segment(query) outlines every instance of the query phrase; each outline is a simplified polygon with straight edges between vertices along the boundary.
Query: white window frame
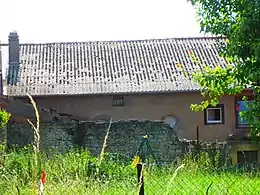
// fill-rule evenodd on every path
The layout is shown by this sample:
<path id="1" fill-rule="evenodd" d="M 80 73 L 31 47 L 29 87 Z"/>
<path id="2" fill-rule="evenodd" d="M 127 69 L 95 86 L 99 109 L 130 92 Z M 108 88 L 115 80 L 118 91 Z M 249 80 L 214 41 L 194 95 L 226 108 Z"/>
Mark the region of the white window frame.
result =
<path id="1" fill-rule="evenodd" d="M 206 108 L 206 124 L 219 124 L 223 123 L 223 118 L 222 117 L 223 113 L 222 115 L 223 110 L 222 112 L 222 107 L 209 107 L 211 108 Z M 220 110 L 220 120 L 209 120 L 208 117 L 209 116 L 208 111 L 211 110 Z"/>

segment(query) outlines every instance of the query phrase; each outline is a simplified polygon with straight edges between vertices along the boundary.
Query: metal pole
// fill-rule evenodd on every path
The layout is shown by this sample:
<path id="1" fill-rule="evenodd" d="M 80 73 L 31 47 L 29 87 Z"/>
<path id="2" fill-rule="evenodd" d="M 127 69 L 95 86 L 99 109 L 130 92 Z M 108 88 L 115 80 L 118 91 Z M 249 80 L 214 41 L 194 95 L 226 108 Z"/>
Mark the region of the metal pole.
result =
<path id="1" fill-rule="evenodd" d="M 198 145 L 199 143 L 199 125 L 197 125 L 197 129 L 196 134 L 197 134 L 196 139 Z"/>
<path id="2" fill-rule="evenodd" d="M 143 165 L 140 163 L 138 163 L 137 166 L 137 175 L 138 179 L 137 177 L 138 181 L 138 191 L 139 193 L 137 194 L 141 195 L 144 195 L 144 188 L 143 173 Z"/>

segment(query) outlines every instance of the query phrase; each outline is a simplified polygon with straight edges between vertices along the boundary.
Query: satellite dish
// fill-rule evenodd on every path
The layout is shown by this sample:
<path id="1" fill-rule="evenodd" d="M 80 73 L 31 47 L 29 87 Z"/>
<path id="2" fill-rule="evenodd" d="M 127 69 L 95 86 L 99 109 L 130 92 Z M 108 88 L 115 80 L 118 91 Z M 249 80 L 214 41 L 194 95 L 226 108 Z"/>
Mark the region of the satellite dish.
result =
<path id="1" fill-rule="evenodd" d="M 167 116 L 164 118 L 164 122 L 170 126 L 171 128 L 175 128 L 175 127 L 177 123 L 177 119 L 175 117 L 171 116 Z"/>
<path id="2" fill-rule="evenodd" d="M 176 118 L 172 116 L 167 116 L 162 120 L 167 124 L 176 132 L 179 139 L 183 139 L 185 138 L 185 134 L 184 133 L 180 127 L 180 121 Z"/>
<path id="3" fill-rule="evenodd" d="M 111 117 L 107 115 L 101 115 L 103 114 L 99 115 L 96 115 L 95 118 L 94 116 L 92 120 L 96 121 L 105 122 L 110 121 Z"/>

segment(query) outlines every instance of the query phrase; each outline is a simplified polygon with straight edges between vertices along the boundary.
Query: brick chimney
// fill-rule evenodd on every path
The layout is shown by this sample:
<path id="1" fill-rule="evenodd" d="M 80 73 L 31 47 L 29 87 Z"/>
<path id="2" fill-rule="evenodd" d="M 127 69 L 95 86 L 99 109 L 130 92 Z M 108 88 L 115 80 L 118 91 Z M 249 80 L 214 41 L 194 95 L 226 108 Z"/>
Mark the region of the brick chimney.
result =
<path id="1" fill-rule="evenodd" d="M 14 31 L 10 33 L 8 38 L 9 44 L 9 63 L 7 79 L 7 84 L 10 85 L 16 84 L 16 83 L 18 80 L 18 73 L 20 61 L 19 56 L 19 37 L 17 33 L 17 32 Z"/>

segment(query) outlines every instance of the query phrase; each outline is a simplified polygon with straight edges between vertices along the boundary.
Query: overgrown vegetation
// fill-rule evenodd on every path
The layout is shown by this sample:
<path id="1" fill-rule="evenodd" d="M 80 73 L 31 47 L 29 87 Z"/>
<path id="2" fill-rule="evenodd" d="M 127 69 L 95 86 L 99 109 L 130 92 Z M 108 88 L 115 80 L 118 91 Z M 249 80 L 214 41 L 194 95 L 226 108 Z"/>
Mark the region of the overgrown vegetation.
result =
<path id="1" fill-rule="evenodd" d="M 226 94 L 239 94 L 244 88 L 249 87 L 253 90 L 255 100 L 247 105 L 249 109 L 247 111 L 241 112 L 242 117 L 249 122 L 251 129 L 251 137 L 256 140 L 260 138 L 260 123 L 259 119 L 260 113 L 260 68 L 260 5 L 259 1 L 249 0 L 235 0 L 231 1 L 225 0 L 186 0 L 193 4 L 197 11 L 198 16 L 202 32 L 209 33 L 214 35 L 227 37 L 227 41 L 223 44 L 220 52 L 227 60 L 231 65 L 224 69 L 218 67 L 214 69 L 207 68 L 201 72 L 194 75 L 194 79 L 199 83 L 203 92 L 202 95 L 208 99 L 199 105 L 193 105 L 193 110 L 202 110 L 210 104 L 215 105 L 218 103 L 220 97 Z"/>
<path id="2" fill-rule="evenodd" d="M 53 150 L 47 153 L 38 153 L 38 167 L 34 162 L 34 151 L 32 147 L 28 147 L 15 151 L 11 151 L 1 159 L 0 174 L 0 188 L 1 194 L 17 194 L 17 187 L 21 194 L 37 194 L 38 190 L 38 181 L 41 170 L 44 168 L 47 173 L 47 180 L 44 191 L 47 194 L 129 194 L 137 194 L 137 177 L 136 170 L 131 165 L 131 159 L 127 159 L 119 155 L 105 154 L 101 165 L 98 157 L 93 156 L 86 150 L 73 149 L 69 152 L 63 153 Z M 159 167 L 154 166 L 148 167 L 146 166 L 144 170 L 144 178 L 145 192 L 148 194 L 165 194 L 168 189 L 169 194 L 188 194 L 192 193 L 199 194 L 204 194 L 208 186 L 213 183 L 210 191 L 214 194 L 222 194 L 228 190 L 230 194 L 254 194 L 259 187 L 260 181 L 259 177 L 260 175 L 260 170 L 252 170 L 248 172 L 234 168 L 224 169 L 211 158 L 208 153 L 202 153 L 196 157 L 190 154 L 181 159 L 178 164 Z M 177 176 L 175 173 L 177 167 L 182 164 L 183 168 L 178 171 Z M 37 176 L 33 173 L 37 171 Z M 215 161 L 218 160 L 217 154 Z"/>

